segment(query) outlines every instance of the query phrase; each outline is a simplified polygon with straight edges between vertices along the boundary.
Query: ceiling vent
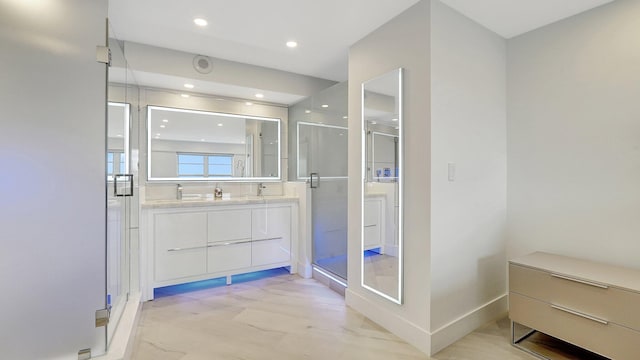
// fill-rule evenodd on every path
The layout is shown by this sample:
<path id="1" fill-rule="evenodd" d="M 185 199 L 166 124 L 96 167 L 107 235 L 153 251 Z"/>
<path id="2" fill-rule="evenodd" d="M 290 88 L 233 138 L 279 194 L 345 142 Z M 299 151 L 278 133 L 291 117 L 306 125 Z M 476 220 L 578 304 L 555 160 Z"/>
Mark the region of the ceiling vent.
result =
<path id="1" fill-rule="evenodd" d="M 203 74 L 207 74 L 211 72 L 213 68 L 212 60 L 208 57 L 203 55 L 196 55 L 193 60 L 193 65 L 195 70 L 200 73 Z"/>

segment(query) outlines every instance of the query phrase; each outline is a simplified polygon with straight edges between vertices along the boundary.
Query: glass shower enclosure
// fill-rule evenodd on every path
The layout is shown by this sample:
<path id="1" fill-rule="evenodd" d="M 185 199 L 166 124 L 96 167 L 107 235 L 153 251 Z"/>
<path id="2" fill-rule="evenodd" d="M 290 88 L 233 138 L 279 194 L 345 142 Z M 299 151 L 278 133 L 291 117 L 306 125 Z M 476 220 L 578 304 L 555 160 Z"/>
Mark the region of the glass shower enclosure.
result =
<path id="1" fill-rule="evenodd" d="M 348 136 L 347 119 L 347 83 L 344 82 L 331 87 L 290 107 L 289 114 L 289 132 L 295 152 L 290 160 L 290 171 L 289 178 L 298 181 L 305 181 L 311 189 L 312 244 L 312 261 L 313 265 L 347 282 L 347 142 Z"/>

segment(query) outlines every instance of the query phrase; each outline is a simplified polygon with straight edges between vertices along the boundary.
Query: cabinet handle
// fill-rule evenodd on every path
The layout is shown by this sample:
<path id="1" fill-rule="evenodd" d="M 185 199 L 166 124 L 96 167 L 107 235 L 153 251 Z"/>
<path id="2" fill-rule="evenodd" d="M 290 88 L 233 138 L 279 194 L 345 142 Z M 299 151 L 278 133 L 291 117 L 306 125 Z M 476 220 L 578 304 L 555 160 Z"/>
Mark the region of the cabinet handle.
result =
<path id="1" fill-rule="evenodd" d="M 605 325 L 608 325 L 608 321 L 589 315 L 560 306 L 551 304 L 550 306 L 555 309 L 558 310 L 574 315 Z"/>
<path id="2" fill-rule="evenodd" d="M 372 225 L 364 225 L 364 228 L 372 227 L 376 227 L 378 225 L 374 224 L 370 224 Z"/>
<path id="3" fill-rule="evenodd" d="M 234 245 L 239 244 L 251 243 L 253 241 L 249 240 L 245 240 L 245 241 L 229 242 L 210 244 L 206 246 L 209 248 L 214 247 L 218 247 Z"/>
<path id="4" fill-rule="evenodd" d="M 166 250 L 169 252 L 182 251 L 187 250 L 191 250 L 205 248 L 208 246 L 196 246 L 198 247 L 180 248 L 171 248 Z"/>
<path id="5" fill-rule="evenodd" d="M 561 279 L 579 283 L 584 284 L 590 286 L 597 287 L 603 289 L 607 289 L 610 287 L 609 286 L 602 284 L 583 280 L 552 273 L 550 275 L 553 277 Z"/>
<path id="6" fill-rule="evenodd" d="M 268 238 L 264 239 L 252 240 L 252 242 L 260 242 L 264 241 L 277 240 L 282 239 L 282 237 L 276 237 L 272 238 Z"/>

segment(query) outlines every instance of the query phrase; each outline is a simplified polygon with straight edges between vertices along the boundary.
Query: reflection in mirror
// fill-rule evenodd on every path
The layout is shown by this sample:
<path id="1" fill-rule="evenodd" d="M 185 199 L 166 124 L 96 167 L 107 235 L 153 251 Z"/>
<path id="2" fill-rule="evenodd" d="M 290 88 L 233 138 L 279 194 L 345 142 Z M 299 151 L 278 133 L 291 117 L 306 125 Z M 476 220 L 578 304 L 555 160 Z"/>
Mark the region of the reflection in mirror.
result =
<path id="1" fill-rule="evenodd" d="M 129 104 L 116 102 L 108 102 L 107 133 L 107 172 L 108 180 L 112 181 L 115 174 L 125 174 L 129 173 L 129 108 Z"/>
<path id="2" fill-rule="evenodd" d="M 280 180 L 280 119 L 219 113 L 154 106 L 148 106 L 148 168 L 149 180 L 214 180 L 218 181 L 233 180 Z"/>
<path id="3" fill-rule="evenodd" d="M 362 84 L 362 129 L 363 139 L 362 164 L 363 168 L 362 213 L 362 266 L 361 270 L 362 286 L 395 303 L 402 304 L 402 176 L 403 172 L 402 107 L 402 69 L 397 69 Z"/>

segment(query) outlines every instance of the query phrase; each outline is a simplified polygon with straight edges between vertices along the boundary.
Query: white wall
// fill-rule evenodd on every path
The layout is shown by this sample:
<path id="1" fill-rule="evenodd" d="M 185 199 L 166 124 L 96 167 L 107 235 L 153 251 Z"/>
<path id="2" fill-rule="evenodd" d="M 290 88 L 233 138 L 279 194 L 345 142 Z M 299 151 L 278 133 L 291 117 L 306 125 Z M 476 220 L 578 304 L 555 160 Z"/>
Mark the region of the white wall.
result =
<path id="1" fill-rule="evenodd" d="M 506 182 L 506 40 L 474 22 L 438 1 L 432 1 L 431 12 L 431 273 L 431 309 L 432 353 L 483 324 L 506 312 L 506 260 L 505 256 Z M 456 168 L 456 181 L 448 181 L 448 163 L 454 163 Z"/>
<path id="2" fill-rule="evenodd" d="M 105 198 L 106 66 L 96 62 L 96 45 L 105 45 L 105 21 L 107 14 L 107 1 L 64 0 L 34 1 L 5 0 L 0 3 L 0 63 L 3 69 L 0 79 L 0 169 L 5 169 L 0 177 L 0 228 L 2 232 L 2 250 L 0 254 L 0 283 L 3 289 L 0 299 L 0 357 L 7 359 L 77 359 L 79 349 L 92 348 L 94 356 L 105 351 L 105 327 L 95 329 L 95 311 L 105 307 L 105 258 L 106 202 Z"/>
<path id="3" fill-rule="evenodd" d="M 640 108 L 640 2 L 632 0 L 620 0 L 515 38 L 508 41 L 508 258 L 516 257 L 532 251 L 546 251 L 639 268 L 640 237 Z"/>
<path id="4" fill-rule="evenodd" d="M 349 178 L 348 187 L 349 195 L 348 214 L 350 219 L 348 233 L 349 243 L 347 304 L 398 335 L 426 353 L 430 352 L 429 319 L 430 258 L 429 254 L 430 236 L 430 140 L 430 14 L 429 1 L 421 1 L 352 46 L 349 55 Z M 363 82 L 400 67 L 404 68 L 404 122 L 406 165 L 404 182 L 405 190 L 404 217 L 404 305 L 398 306 L 361 287 L 360 270 L 362 255 L 360 250 L 361 228 L 361 188 L 362 184 L 361 145 L 362 132 L 360 90 Z"/>

